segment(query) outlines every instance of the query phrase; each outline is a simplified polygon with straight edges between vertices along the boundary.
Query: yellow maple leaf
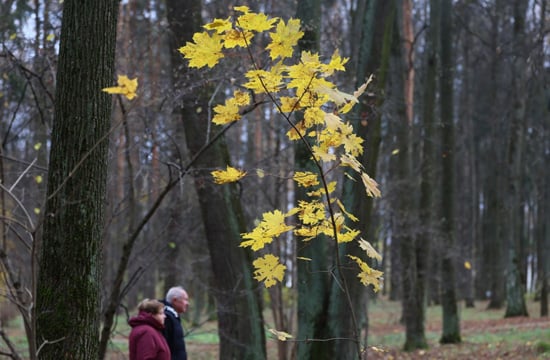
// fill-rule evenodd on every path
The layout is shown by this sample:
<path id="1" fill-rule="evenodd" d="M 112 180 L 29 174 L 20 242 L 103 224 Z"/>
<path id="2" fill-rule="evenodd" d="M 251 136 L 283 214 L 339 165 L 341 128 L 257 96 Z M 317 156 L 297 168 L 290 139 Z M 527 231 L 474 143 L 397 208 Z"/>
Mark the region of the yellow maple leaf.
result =
<path id="1" fill-rule="evenodd" d="M 324 205 L 317 201 L 306 202 L 301 200 L 298 205 L 300 209 L 299 218 L 304 224 L 309 225 L 314 225 L 319 223 L 326 218 L 325 209 Z"/>
<path id="2" fill-rule="evenodd" d="M 235 10 L 245 12 L 237 18 L 237 23 L 240 28 L 247 30 L 261 32 L 269 30 L 273 27 L 273 25 L 279 18 L 275 18 L 269 19 L 268 16 L 262 13 L 258 13 L 250 12 L 247 7 L 235 7 Z M 243 8 L 246 8 L 246 10 L 242 11 Z"/>
<path id="3" fill-rule="evenodd" d="M 348 102 L 358 103 L 358 100 L 351 94 L 346 93 L 341 91 L 334 87 L 334 84 L 328 82 L 324 83 L 318 81 L 314 83 L 315 85 L 314 89 L 319 93 L 327 95 L 330 100 L 339 106 Z"/>
<path id="4" fill-rule="evenodd" d="M 302 241 L 308 241 L 316 237 L 320 232 L 318 228 L 316 227 L 299 227 L 294 230 L 294 233 L 296 236 L 303 237 Z"/>
<path id="5" fill-rule="evenodd" d="M 222 125 L 230 123 L 238 120 L 242 117 L 239 112 L 239 107 L 233 98 L 231 98 L 226 101 L 224 105 L 220 104 L 215 106 L 214 109 L 215 114 L 212 120 L 213 124 Z"/>
<path id="6" fill-rule="evenodd" d="M 254 35 L 251 31 L 246 30 L 244 31 L 235 29 L 231 29 L 225 33 L 223 46 L 228 49 L 238 47 L 236 46 L 245 47 L 250 44 Z"/>
<path id="7" fill-rule="evenodd" d="M 271 32 L 270 35 L 272 42 L 265 48 L 270 51 L 270 57 L 274 60 L 279 57 L 283 59 L 292 56 L 294 48 L 297 44 L 299 39 L 303 37 L 304 33 L 300 29 L 300 19 L 289 19 L 287 23 L 282 20 L 278 22 L 275 32 Z"/>
<path id="8" fill-rule="evenodd" d="M 255 267 L 254 274 L 254 278 L 259 281 L 263 281 L 266 288 L 268 288 L 283 280 L 286 266 L 279 262 L 279 257 L 275 256 L 271 254 L 266 254 L 266 255 L 257 259 L 253 261 L 253 266 Z"/>
<path id="9" fill-rule="evenodd" d="M 244 91 L 236 90 L 233 94 L 235 100 L 238 106 L 245 106 L 250 104 L 250 100 L 251 100 L 249 93 Z"/>
<path id="10" fill-rule="evenodd" d="M 363 169 L 363 165 L 359 162 L 355 156 L 352 156 L 348 154 L 344 154 L 340 156 L 340 160 L 342 165 L 351 167 L 354 170 L 359 173 L 361 173 Z"/>
<path id="11" fill-rule="evenodd" d="M 284 221 L 287 215 L 283 214 L 280 210 L 273 210 L 275 211 L 263 213 L 262 225 L 268 235 L 273 236 L 278 236 L 285 232 L 293 229 L 293 226 L 287 225 Z"/>
<path id="12" fill-rule="evenodd" d="M 319 125 L 324 124 L 325 116 L 326 112 L 324 111 L 319 107 L 308 107 L 304 112 L 304 125 L 307 129 L 315 125 Z"/>
<path id="13" fill-rule="evenodd" d="M 296 181 L 300 186 L 305 187 L 319 185 L 319 180 L 317 174 L 310 172 L 304 172 L 296 171 L 293 177 L 294 181 Z"/>
<path id="14" fill-rule="evenodd" d="M 262 221 L 250 232 L 241 234 L 244 241 L 241 242 L 240 247 L 250 247 L 255 251 L 262 249 L 268 244 L 272 242 L 273 238 L 278 236 L 285 232 L 292 230 L 294 227 L 286 224 L 285 219 L 288 215 L 283 213 L 279 210 L 273 210 L 275 211 L 263 213 Z"/>
<path id="15" fill-rule="evenodd" d="M 342 138 L 342 144 L 344 145 L 344 149 L 346 153 L 350 154 L 353 156 L 357 156 L 362 154 L 363 152 L 363 144 L 364 140 L 352 132 L 351 134 L 345 134 L 347 135 Z"/>
<path id="16" fill-rule="evenodd" d="M 131 100 L 136 97 L 136 93 L 138 84 L 138 78 L 133 79 L 129 79 L 126 75 L 118 75 L 118 86 L 113 87 L 103 88 L 102 91 L 111 94 L 119 94 L 124 95 L 127 99 Z"/>
<path id="17" fill-rule="evenodd" d="M 273 241 L 273 237 L 268 235 L 261 226 L 256 226 L 251 232 L 240 234 L 244 240 L 240 243 L 239 247 L 250 247 L 253 251 L 257 251 L 263 248 L 268 244 L 269 244 Z"/>
<path id="18" fill-rule="evenodd" d="M 239 112 L 241 106 L 249 105 L 250 99 L 249 93 L 237 90 L 234 93 L 234 97 L 227 99 L 224 105 L 218 104 L 214 109 L 215 114 L 212 120 L 212 122 L 218 125 L 222 125 L 230 123 L 238 120 L 241 118 L 241 114 Z"/>
<path id="19" fill-rule="evenodd" d="M 364 185 L 366 189 L 367 195 L 373 197 L 379 197 L 381 196 L 381 192 L 378 188 L 378 183 L 364 172 L 360 174 Z"/>
<path id="20" fill-rule="evenodd" d="M 465 269 L 470 270 L 471 270 L 472 267 L 470 262 L 469 261 L 465 261 L 464 264 Z"/>
<path id="21" fill-rule="evenodd" d="M 295 97 L 281 96 L 279 100 L 281 101 L 280 107 L 282 112 L 286 112 L 289 113 L 296 110 L 300 109 L 300 105 L 297 97 Z"/>
<path id="22" fill-rule="evenodd" d="M 245 75 L 249 81 L 243 85 L 243 86 L 256 92 L 257 93 L 264 93 L 269 92 L 271 93 L 278 92 L 282 84 L 283 80 L 282 74 L 273 71 L 259 70 L 249 70 Z"/>
<path id="23" fill-rule="evenodd" d="M 185 46 L 179 48 L 178 50 L 185 58 L 189 60 L 189 66 L 191 67 L 202 68 L 203 66 L 214 67 L 223 56 L 222 49 L 222 36 L 216 33 L 211 35 L 206 32 L 202 32 L 193 34 L 193 42 L 187 42 Z"/>
<path id="24" fill-rule="evenodd" d="M 278 338 L 278 340 L 283 341 L 285 341 L 290 338 L 293 338 L 293 336 L 283 331 L 281 331 L 273 329 L 269 329 L 270 332 Z"/>
<path id="25" fill-rule="evenodd" d="M 220 170 L 212 171 L 211 173 L 214 178 L 214 182 L 218 184 L 222 184 L 227 183 L 238 181 L 246 175 L 246 172 L 237 169 L 230 166 L 227 166 L 226 170 Z"/>
<path id="26" fill-rule="evenodd" d="M 357 222 L 359 219 L 355 216 L 347 211 L 344 206 L 344 204 L 339 200 L 341 199 L 336 199 L 336 202 L 339 207 L 344 214 L 351 220 L 355 222 Z"/>
<path id="27" fill-rule="evenodd" d="M 286 137 L 287 136 L 289 140 L 294 141 L 299 140 L 301 139 L 300 134 L 304 136 L 306 130 L 304 127 L 304 123 L 305 122 L 301 121 L 292 128 L 286 133 Z"/>
<path id="28" fill-rule="evenodd" d="M 336 49 L 333 54 L 330 61 L 324 68 L 324 72 L 325 76 L 327 76 L 332 75 L 334 71 L 345 71 L 345 67 L 343 66 L 350 60 L 347 58 L 341 58 L 340 54 L 338 49 Z"/>
<path id="29" fill-rule="evenodd" d="M 325 193 L 324 187 L 323 189 L 322 187 L 314 191 L 308 192 L 307 195 L 311 197 L 322 197 Z M 332 194 L 336 189 L 337 182 L 335 181 L 333 181 L 329 183 L 328 182 L 327 186 L 329 194 Z"/>
<path id="30" fill-rule="evenodd" d="M 226 19 L 220 19 L 216 18 L 211 22 L 207 24 L 206 23 L 203 27 L 208 30 L 213 30 L 217 32 L 219 34 L 223 33 L 232 29 L 233 24 L 230 20 L 230 16 Z"/>
<path id="31" fill-rule="evenodd" d="M 343 227 L 349 231 L 338 233 L 338 243 L 344 243 L 353 241 L 360 233 L 360 231 L 355 229 L 351 229 L 347 227 Z M 330 224 L 327 224 L 329 228 L 329 232 L 326 234 L 333 238 L 333 233 L 332 224 L 328 223 Z"/>
<path id="32" fill-rule="evenodd" d="M 383 272 L 373 269 L 366 263 L 358 257 L 351 255 L 346 255 L 351 259 L 355 261 L 359 267 L 361 271 L 358 275 L 360 281 L 364 286 L 372 285 L 375 292 L 380 290 L 381 283 Z"/>
<path id="33" fill-rule="evenodd" d="M 368 257 L 376 259 L 378 261 L 382 261 L 382 257 L 370 243 L 362 238 L 359 241 L 359 245 L 361 249 L 363 249 L 366 253 Z"/>
<path id="34" fill-rule="evenodd" d="M 332 161 L 336 159 L 336 156 L 334 152 L 330 147 L 325 146 L 321 145 L 316 145 L 312 146 L 313 153 L 316 159 L 317 159 L 324 162 L 328 162 Z"/>

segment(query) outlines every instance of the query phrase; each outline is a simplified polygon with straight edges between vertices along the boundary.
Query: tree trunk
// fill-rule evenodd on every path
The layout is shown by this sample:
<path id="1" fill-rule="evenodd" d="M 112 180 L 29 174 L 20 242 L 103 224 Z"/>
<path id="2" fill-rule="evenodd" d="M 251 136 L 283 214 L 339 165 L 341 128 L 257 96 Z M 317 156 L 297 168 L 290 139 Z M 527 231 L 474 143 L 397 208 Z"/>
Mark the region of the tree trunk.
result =
<path id="1" fill-rule="evenodd" d="M 439 341 L 444 344 L 461 342 L 459 318 L 457 303 L 454 256 L 455 249 L 454 230 L 454 185 L 453 181 L 454 173 L 454 136 L 453 73 L 454 64 L 452 54 L 453 35 L 452 28 L 452 0 L 443 0 L 441 4 L 441 34 L 440 38 L 441 82 L 440 89 L 441 135 L 442 182 L 441 227 L 442 239 L 444 243 L 441 266 L 442 284 L 442 302 L 443 318 L 442 335 Z"/>
<path id="2" fill-rule="evenodd" d="M 297 359 L 328 359 L 330 346 L 327 341 L 307 341 L 307 339 L 325 339 L 328 330 L 327 317 L 329 294 L 329 275 L 326 270 L 328 266 L 328 255 L 332 247 L 327 243 L 328 239 L 323 236 L 319 236 L 307 242 L 297 244 L 296 257 L 312 259 L 309 261 L 297 260 L 297 279 L 298 301 L 297 309 L 298 333 L 297 354 Z M 298 0 L 296 17 L 301 20 L 304 34 L 298 45 L 300 51 L 307 51 L 318 52 L 321 21 L 321 0 Z M 295 171 L 309 171 L 317 173 L 317 169 L 311 161 L 309 152 L 304 144 L 298 143 L 295 148 Z M 302 188 L 295 188 L 295 202 L 307 199 L 306 191 Z"/>
<path id="3" fill-rule="evenodd" d="M 371 86 L 379 97 L 373 105 L 377 108 L 381 108 L 388 70 L 390 49 L 393 31 L 394 7 L 393 2 L 372 2 L 362 1 L 355 18 L 356 27 L 361 35 L 361 41 L 358 50 L 356 69 L 356 88 L 362 85 L 370 74 L 377 74 L 376 81 Z M 348 286 L 349 298 L 347 298 L 338 282 L 333 282 L 331 288 L 329 314 L 329 326 L 332 338 L 336 339 L 332 347 L 332 356 L 341 359 L 354 359 L 358 358 L 357 347 L 352 339 L 357 338 L 363 330 L 367 332 L 368 328 L 362 324 L 367 324 L 366 297 L 368 290 L 357 279 L 357 272 L 343 267 L 342 272 Z M 372 100 L 362 98 L 356 108 L 351 122 L 356 130 L 357 135 L 366 140 L 367 145 L 360 160 L 369 176 L 375 177 L 381 137 L 381 116 L 372 112 Z M 345 177 L 342 198 L 344 206 L 360 219 L 357 227 L 365 237 L 368 233 L 373 209 L 373 199 L 366 196 L 361 181 L 351 181 Z M 359 257 L 363 257 L 364 251 L 354 244 L 339 244 L 340 263 L 345 265 L 348 261 L 347 254 Z M 349 301 L 353 305 L 351 310 Z M 353 318 L 357 319 L 355 324 Z"/>
<path id="4" fill-rule="evenodd" d="M 433 204 L 432 190 L 434 186 L 435 157 L 434 155 L 435 147 L 431 144 L 435 143 L 434 128 L 434 120 L 437 65 L 437 49 L 439 37 L 439 7 L 437 1 L 430 1 L 430 25 L 427 46 L 426 67 L 423 106 L 424 132 L 424 139 L 422 145 L 421 173 L 419 213 L 420 231 L 416 237 L 414 244 L 413 255 L 415 271 L 413 272 L 416 276 L 413 282 L 415 289 L 412 293 L 416 295 L 414 299 L 409 299 L 406 303 L 407 315 L 405 319 L 410 322 L 407 327 L 406 341 L 404 347 L 407 350 L 423 349 L 428 347 L 425 332 L 425 325 L 428 268 L 430 256 L 430 244 L 433 231 L 433 224 L 432 220 Z"/>
<path id="5" fill-rule="evenodd" d="M 525 113 L 527 92 L 526 87 L 526 58 L 524 45 L 525 33 L 525 20 L 528 1 L 522 0 L 515 0 L 514 5 L 514 61 L 512 65 L 512 83 L 514 94 L 514 102 L 513 117 L 511 121 L 507 153 L 507 176 L 508 200 L 505 207 L 506 216 L 503 225 L 509 229 L 505 232 L 507 247 L 509 252 L 507 268 L 506 295 L 506 308 L 505 317 L 524 316 L 528 315 L 524 297 L 525 292 L 521 274 L 520 244 L 522 240 L 520 222 L 522 218 L 518 216 L 521 207 L 520 194 L 521 180 L 523 173 L 522 169 L 526 120 Z"/>
<path id="6" fill-rule="evenodd" d="M 100 259 L 106 189 L 108 139 L 112 101 L 112 97 L 100 90 L 113 84 L 113 77 L 117 17 L 118 11 L 117 2 L 106 0 L 70 0 L 64 2 L 55 105 L 46 206 L 40 255 L 36 313 L 38 346 L 44 345 L 40 351 L 40 359 L 97 359 L 98 355 L 100 313 L 99 308 L 100 299 L 101 263 Z"/>
<path id="7" fill-rule="evenodd" d="M 405 336 L 404 351 L 427 347 L 423 331 L 423 302 L 424 286 L 421 280 L 422 262 L 417 251 L 419 238 L 414 233 L 415 224 L 417 220 L 414 209 L 415 203 L 414 180 L 412 175 L 413 163 L 413 142 L 412 109 L 411 105 L 414 100 L 412 94 L 413 64 L 412 49 L 413 44 L 410 1 L 396 1 L 397 15 L 394 22 L 395 30 L 392 48 L 393 63 L 394 67 L 392 82 L 392 96 L 395 100 L 396 106 L 396 130 L 397 146 L 395 182 L 399 184 L 395 192 L 396 232 L 400 249 L 401 275 L 403 297 L 402 298 L 402 317 L 405 327 Z"/>

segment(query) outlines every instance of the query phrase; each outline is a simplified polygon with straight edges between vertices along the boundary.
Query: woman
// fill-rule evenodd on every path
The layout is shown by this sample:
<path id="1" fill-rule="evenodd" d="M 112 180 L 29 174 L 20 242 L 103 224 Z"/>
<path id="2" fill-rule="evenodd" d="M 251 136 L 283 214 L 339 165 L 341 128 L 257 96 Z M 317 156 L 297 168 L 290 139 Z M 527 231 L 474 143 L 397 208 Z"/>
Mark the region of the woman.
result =
<path id="1" fill-rule="evenodd" d="M 166 316 L 164 312 L 164 305 L 157 300 L 144 299 L 138 306 L 139 314 L 129 319 L 129 324 L 132 328 L 129 338 L 129 344 L 130 360 L 170 360 L 171 358 L 169 347 L 164 337 L 161 332 L 164 327 L 164 321 Z"/>

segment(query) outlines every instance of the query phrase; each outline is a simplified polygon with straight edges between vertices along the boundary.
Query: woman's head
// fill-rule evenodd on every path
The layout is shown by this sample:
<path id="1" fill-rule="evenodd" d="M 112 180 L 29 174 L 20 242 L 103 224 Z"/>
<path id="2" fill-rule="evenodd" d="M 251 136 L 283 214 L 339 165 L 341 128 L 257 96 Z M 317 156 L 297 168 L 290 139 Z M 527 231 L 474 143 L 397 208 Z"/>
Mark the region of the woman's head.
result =
<path id="1" fill-rule="evenodd" d="M 157 300 L 145 299 L 138 304 L 138 311 L 151 314 L 159 323 L 163 324 L 166 316 L 164 312 L 164 304 Z"/>

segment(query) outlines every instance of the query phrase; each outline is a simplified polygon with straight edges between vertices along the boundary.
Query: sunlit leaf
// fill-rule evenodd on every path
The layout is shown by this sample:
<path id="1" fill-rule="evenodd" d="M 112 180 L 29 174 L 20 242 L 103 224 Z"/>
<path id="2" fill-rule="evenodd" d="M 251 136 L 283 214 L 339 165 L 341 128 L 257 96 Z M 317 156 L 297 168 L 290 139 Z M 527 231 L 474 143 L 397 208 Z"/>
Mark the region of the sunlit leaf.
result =
<path id="1" fill-rule="evenodd" d="M 200 68 L 207 66 L 211 68 L 215 66 L 222 57 L 223 59 L 222 47 L 223 47 L 221 34 L 213 33 L 212 35 L 206 32 L 201 33 L 195 33 L 193 36 L 193 42 L 187 42 L 185 46 L 180 47 L 178 50 L 185 58 L 189 60 L 189 66 L 192 67 Z"/>
<path id="2" fill-rule="evenodd" d="M 271 254 L 266 254 L 265 256 L 258 258 L 253 261 L 254 271 L 254 278 L 259 281 L 263 281 L 266 288 L 268 288 L 283 280 L 286 266 L 279 262 L 279 257 L 275 256 Z"/>
<path id="3" fill-rule="evenodd" d="M 210 172 L 214 178 L 214 182 L 218 184 L 222 184 L 234 182 L 239 180 L 245 176 L 246 172 L 237 169 L 227 165 L 226 170 L 217 170 Z"/>
<path id="4" fill-rule="evenodd" d="M 138 85 L 138 78 L 130 79 L 125 75 L 118 75 L 118 86 L 105 88 L 101 90 L 110 94 L 119 94 L 124 95 L 127 99 L 131 100 L 136 97 L 136 93 Z"/>
<path id="5" fill-rule="evenodd" d="M 370 243 L 362 238 L 359 241 L 359 245 L 361 249 L 363 249 L 366 253 L 368 257 L 373 258 L 379 261 L 382 261 L 382 257 Z"/>
<path id="6" fill-rule="evenodd" d="M 270 332 L 278 338 L 278 340 L 283 341 L 285 341 L 290 338 L 293 338 L 293 336 L 283 331 L 279 331 L 274 329 L 269 329 Z"/>

